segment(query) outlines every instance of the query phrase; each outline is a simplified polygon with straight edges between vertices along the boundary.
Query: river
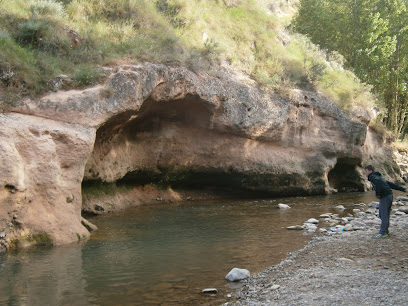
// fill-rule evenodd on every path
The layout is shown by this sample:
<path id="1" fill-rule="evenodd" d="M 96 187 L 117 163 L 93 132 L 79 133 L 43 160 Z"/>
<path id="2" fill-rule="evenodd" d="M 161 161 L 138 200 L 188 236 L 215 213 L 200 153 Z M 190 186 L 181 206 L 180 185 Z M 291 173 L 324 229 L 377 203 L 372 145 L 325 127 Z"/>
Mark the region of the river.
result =
<path id="1" fill-rule="evenodd" d="M 313 237 L 301 231 L 290 231 L 285 227 L 300 224 L 310 218 L 319 218 L 320 214 L 328 212 L 344 214 L 350 213 L 356 203 L 369 203 L 375 199 L 373 192 L 340 194 L 327 196 L 263 199 L 231 199 L 200 201 L 190 201 L 174 204 L 159 204 L 130 208 L 123 212 L 89 218 L 99 228 L 87 242 L 51 248 L 38 247 L 25 249 L 0 255 L 0 305 L 175 305 L 220 304 L 226 301 L 226 294 L 232 294 L 240 283 L 230 283 L 224 279 L 227 273 L 235 267 L 248 269 L 251 273 L 257 273 L 270 266 L 278 263 L 290 252 L 301 248 Z M 217 288 L 218 294 L 210 295 L 200 293 L 204 288 Z M 277 209 L 277 203 L 289 204 L 292 208 L 288 210 Z M 335 210 L 337 205 L 344 205 L 347 209 L 343 212 Z M 321 220 L 319 227 L 328 227 Z"/>

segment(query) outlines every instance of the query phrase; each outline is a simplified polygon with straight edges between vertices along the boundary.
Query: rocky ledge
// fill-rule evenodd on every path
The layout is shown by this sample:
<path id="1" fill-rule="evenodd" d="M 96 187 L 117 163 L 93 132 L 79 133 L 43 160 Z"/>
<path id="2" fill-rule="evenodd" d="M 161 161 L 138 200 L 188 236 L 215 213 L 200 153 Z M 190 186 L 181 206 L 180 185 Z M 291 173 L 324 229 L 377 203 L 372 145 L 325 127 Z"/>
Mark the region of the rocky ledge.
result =
<path id="1" fill-rule="evenodd" d="M 144 63 L 137 65 L 127 65 L 105 70 L 109 76 L 104 84 L 82 90 L 59 91 L 34 100 L 24 100 L 8 113 L 0 115 L 0 223 L 0 228 L 11 239 L 6 248 L 36 243 L 59 244 L 85 239 L 89 236 L 89 226 L 85 227 L 80 212 L 103 213 L 159 199 L 176 200 L 181 197 L 174 189 L 224 188 L 237 191 L 260 192 L 270 195 L 301 195 L 324 194 L 334 191 L 365 190 L 367 186 L 361 174 L 361 164 L 368 162 L 377 165 L 380 171 L 395 178 L 399 170 L 392 158 L 392 150 L 385 139 L 371 131 L 366 125 L 370 118 L 353 119 L 320 94 L 293 89 L 288 99 L 271 92 L 265 92 L 255 86 L 242 83 L 231 75 L 218 78 L 192 72 L 185 68 Z"/>
<path id="2" fill-rule="evenodd" d="M 235 295 L 235 300 L 224 304 L 229 305 L 406 305 L 408 301 L 408 277 L 407 273 L 408 267 L 408 239 L 406 235 L 408 227 L 408 198 L 400 198 L 394 204 L 394 213 L 391 218 L 389 238 L 373 239 L 374 234 L 378 233 L 379 225 L 376 216 L 377 212 L 375 202 L 367 210 L 363 211 L 359 203 L 355 216 L 348 216 L 358 222 L 358 227 L 346 232 L 327 232 L 327 226 L 333 226 L 325 215 L 320 221 L 326 226 L 322 228 L 323 235 L 315 236 L 305 248 L 289 254 L 288 258 L 278 265 L 271 267 L 256 275 L 251 276 L 239 292 Z"/>

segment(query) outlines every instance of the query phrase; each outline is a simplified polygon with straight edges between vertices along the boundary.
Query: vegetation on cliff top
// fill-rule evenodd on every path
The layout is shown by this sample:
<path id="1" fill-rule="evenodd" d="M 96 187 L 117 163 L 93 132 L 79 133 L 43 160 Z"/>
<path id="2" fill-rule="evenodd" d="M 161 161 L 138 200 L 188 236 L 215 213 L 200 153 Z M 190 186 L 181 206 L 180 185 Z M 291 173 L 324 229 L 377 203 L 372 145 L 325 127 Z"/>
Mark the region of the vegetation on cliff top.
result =
<path id="1" fill-rule="evenodd" d="M 378 95 L 380 100 L 384 102 L 386 109 L 384 120 L 387 126 L 397 134 L 408 134 L 408 123 L 406 119 L 408 112 L 408 7 L 405 0 L 301 0 L 299 10 L 293 23 L 296 30 L 310 37 L 312 41 L 321 47 L 330 51 L 336 51 L 342 54 L 346 61 L 346 67 L 352 69 L 360 79 L 373 86 L 373 92 Z"/>
<path id="2" fill-rule="evenodd" d="M 371 104 L 374 100 L 369 87 L 365 85 L 350 71 L 343 69 L 343 57 L 337 52 L 322 52 L 304 36 L 286 31 L 295 10 L 284 0 L 160 0 L 153 1 L 141 0 L 18 0 L 10 1 L 0 0 L 0 94 L 3 105 L 12 104 L 25 95 L 37 96 L 55 88 L 58 75 L 65 74 L 71 81 L 65 84 L 66 88 L 90 86 L 104 78 L 98 67 L 102 66 L 145 61 L 186 66 L 195 71 L 204 71 L 217 76 L 222 66 L 230 68 L 252 79 L 262 87 L 275 90 L 283 95 L 290 94 L 288 88 L 305 88 L 321 91 L 345 110 L 356 104 Z"/>

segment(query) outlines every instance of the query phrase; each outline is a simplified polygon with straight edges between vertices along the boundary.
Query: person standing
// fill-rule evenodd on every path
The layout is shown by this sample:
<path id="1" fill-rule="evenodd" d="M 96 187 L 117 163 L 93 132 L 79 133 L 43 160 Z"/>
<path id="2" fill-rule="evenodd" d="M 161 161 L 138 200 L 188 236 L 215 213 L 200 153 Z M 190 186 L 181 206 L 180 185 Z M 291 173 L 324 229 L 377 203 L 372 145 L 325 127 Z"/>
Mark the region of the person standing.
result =
<path id="1" fill-rule="evenodd" d="M 406 191 L 406 188 L 385 180 L 379 172 L 375 172 L 373 165 L 369 165 L 364 168 L 365 172 L 375 191 L 377 199 L 379 197 L 379 216 L 381 220 L 381 225 L 380 230 L 378 234 L 373 237 L 376 238 L 385 238 L 389 236 L 389 230 L 388 232 L 389 225 L 391 208 L 393 200 L 393 196 L 392 189 L 403 191 Z"/>

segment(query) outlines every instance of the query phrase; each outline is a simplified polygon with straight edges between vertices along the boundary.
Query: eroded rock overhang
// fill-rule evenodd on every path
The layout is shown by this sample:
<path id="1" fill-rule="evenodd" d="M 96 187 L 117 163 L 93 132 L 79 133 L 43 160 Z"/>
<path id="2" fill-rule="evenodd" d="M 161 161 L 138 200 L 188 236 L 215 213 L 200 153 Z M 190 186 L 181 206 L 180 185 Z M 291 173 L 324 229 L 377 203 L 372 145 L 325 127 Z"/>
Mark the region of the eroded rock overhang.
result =
<path id="1" fill-rule="evenodd" d="M 114 69 L 106 83 L 87 89 L 53 93 L 38 100 L 23 101 L 12 113 L 0 118 L 3 126 L 13 117 L 15 130 L 2 132 L 3 143 L 1 156 L 3 165 L 9 165 L 11 155 L 17 158 L 12 160 L 12 166 L 4 170 L 1 182 L 3 187 L 1 201 L 3 209 L 0 229 L 13 222 L 13 213 L 17 211 L 19 225 L 10 230 L 10 235 L 30 235 L 30 231 L 49 233 L 56 244 L 86 238 L 81 221 L 81 184 L 100 182 L 138 186 L 154 183 L 163 183 L 171 187 L 201 188 L 211 186 L 266 193 L 270 195 L 296 195 L 325 194 L 334 189 L 349 187 L 341 177 L 345 172 L 354 182 L 351 187 L 360 189 L 362 185 L 357 167 L 362 163 L 367 126 L 353 121 L 332 103 L 318 94 L 294 90 L 290 100 L 231 79 L 220 79 L 204 75 L 198 75 L 186 69 L 146 63 L 132 66 L 122 66 Z M 52 172 L 46 167 L 29 167 L 37 158 L 54 166 Z M 68 210 L 71 216 L 68 223 L 62 220 Z M 30 154 L 26 159 L 25 154 L 43 151 L 47 154 Z M 18 130 L 19 121 L 24 128 L 24 133 Z"/>
<path id="2" fill-rule="evenodd" d="M 351 120 L 331 102 L 315 93 L 295 91 L 293 100 L 286 100 L 272 93 L 266 93 L 256 88 L 233 81 L 200 76 L 182 68 L 172 68 L 156 65 L 144 66 L 125 66 L 113 75 L 102 91 L 112 93 L 101 104 L 109 107 L 104 120 L 99 121 L 93 153 L 87 164 L 84 177 L 85 181 L 119 182 L 133 184 L 142 184 L 163 182 L 173 187 L 200 187 L 208 185 L 233 188 L 241 190 L 266 192 L 270 195 L 298 195 L 327 193 L 334 189 L 341 190 L 351 185 L 362 191 L 361 176 L 354 170 L 353 182 L 341 180 L 343 164 L 349 178 L 353 169 L 362 163 L 362 148 L 366 135 L 366 125 Z"/>

